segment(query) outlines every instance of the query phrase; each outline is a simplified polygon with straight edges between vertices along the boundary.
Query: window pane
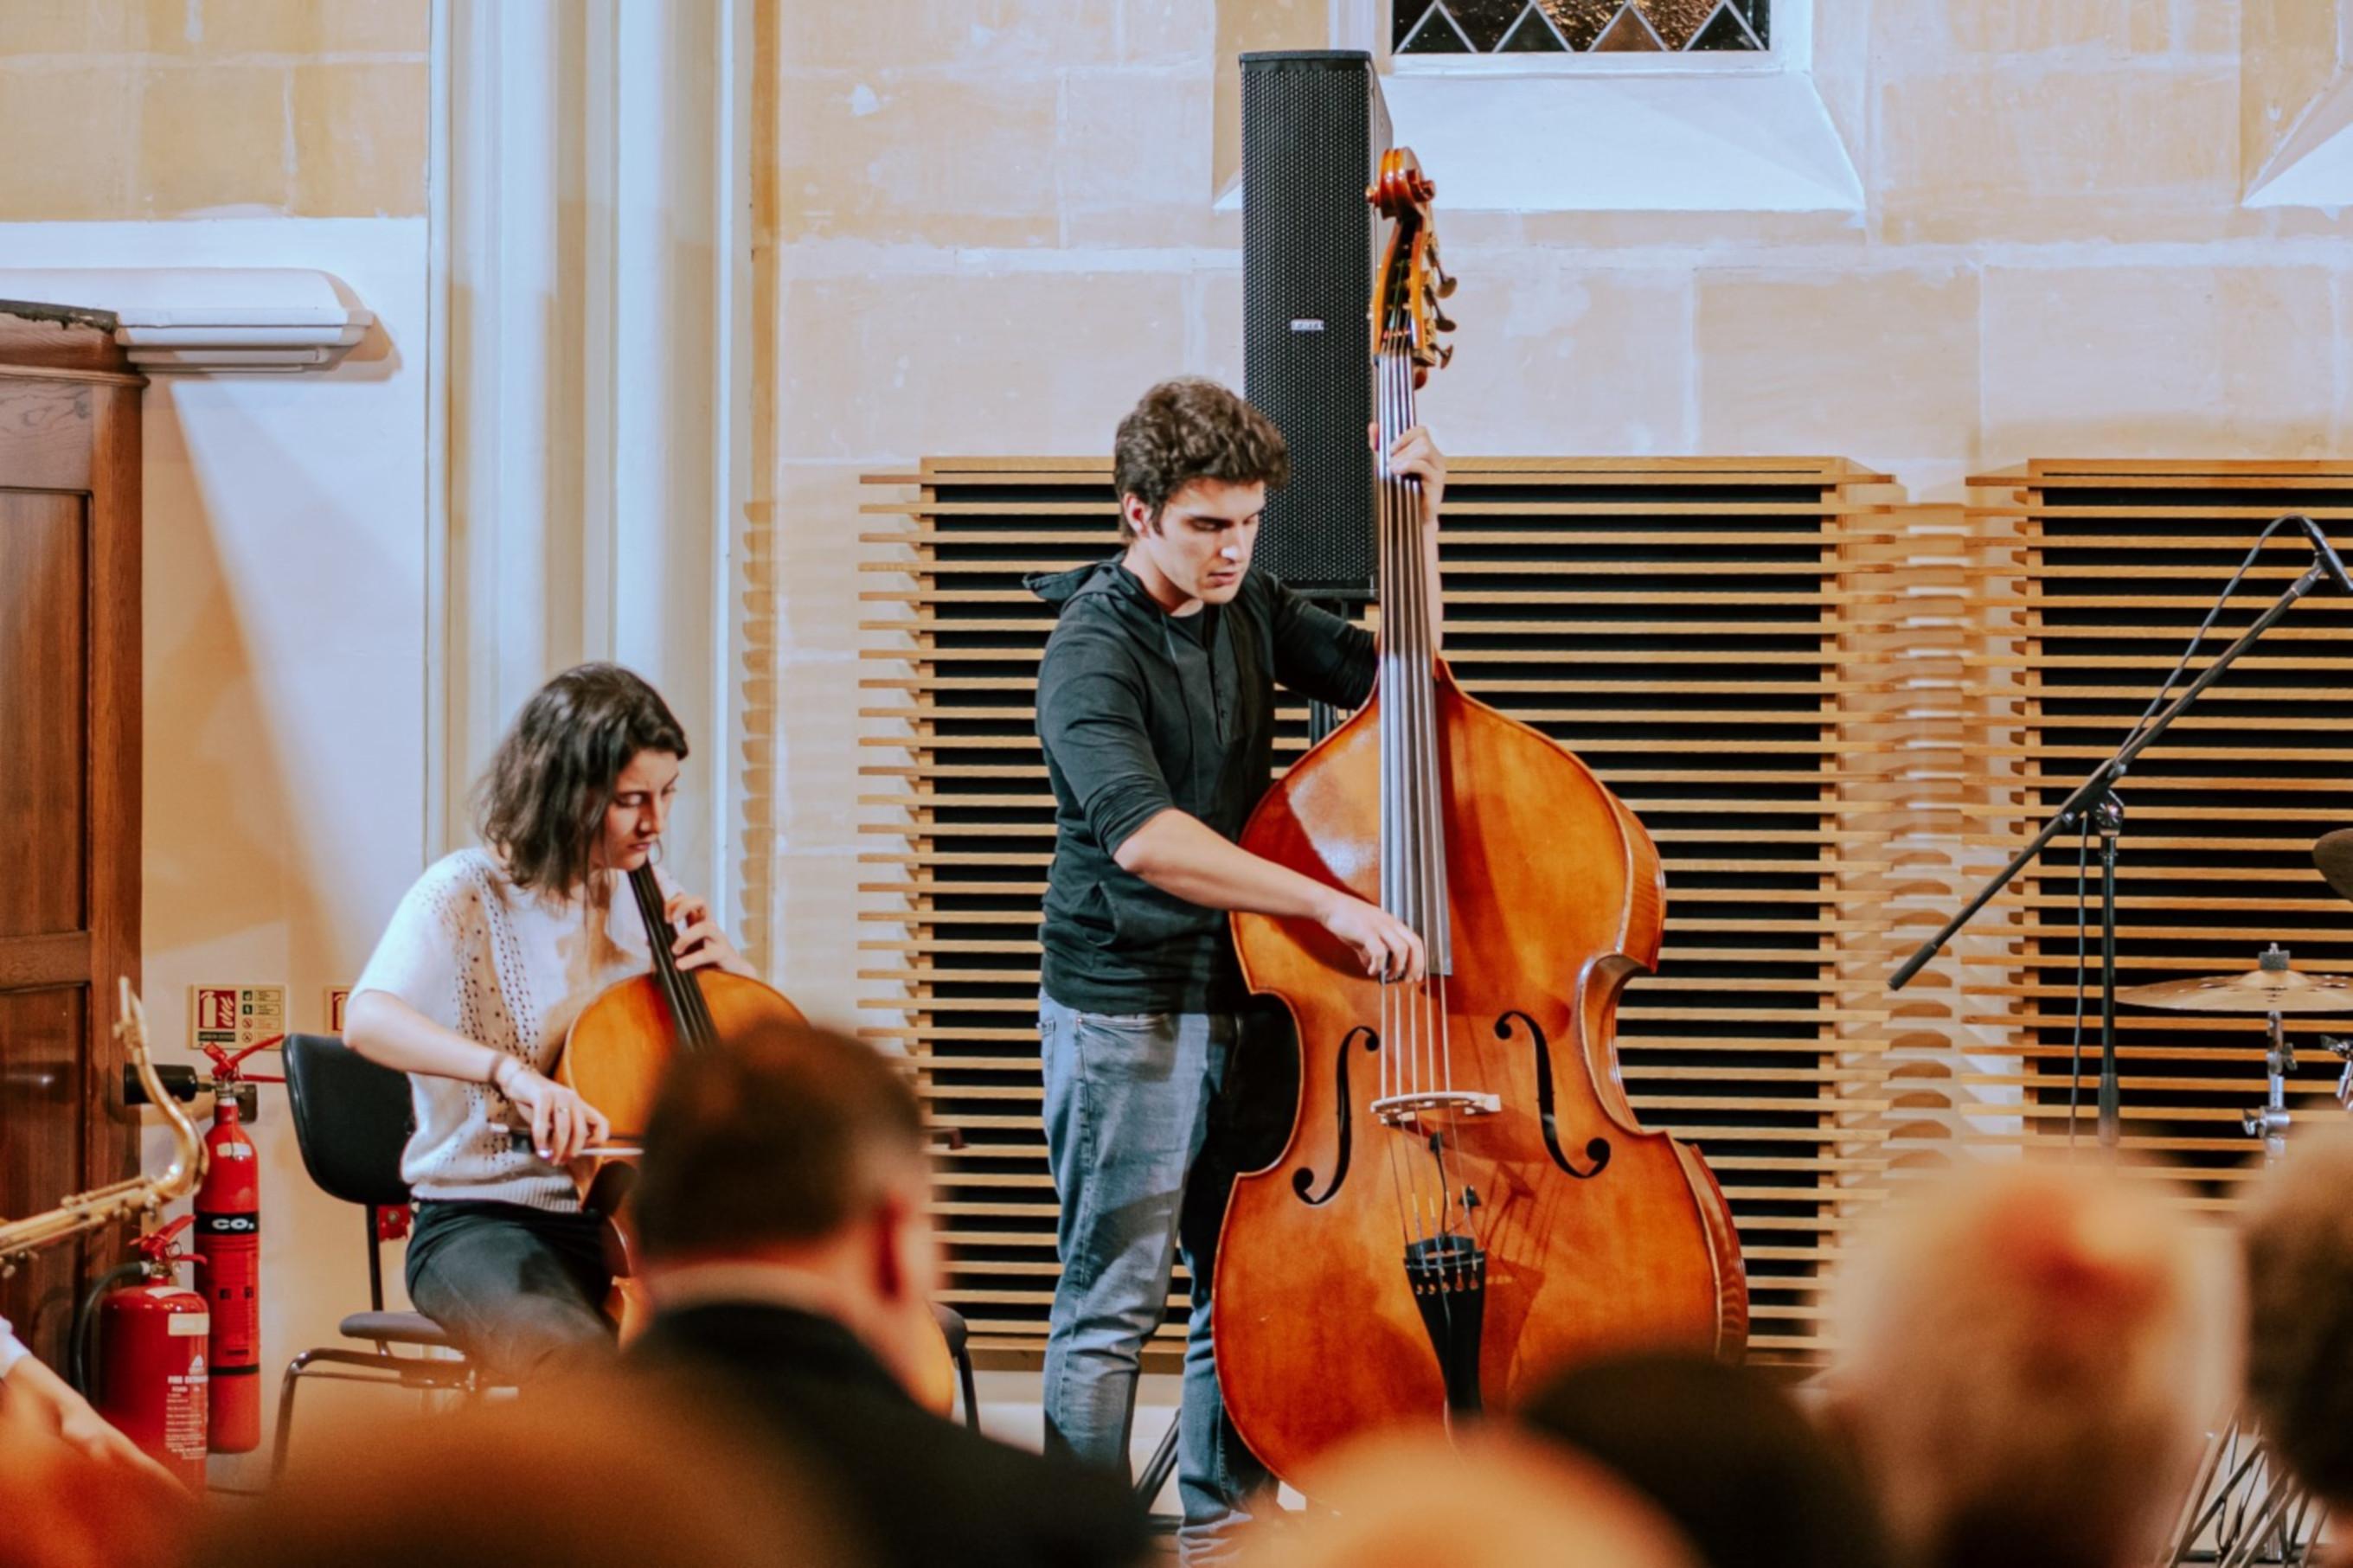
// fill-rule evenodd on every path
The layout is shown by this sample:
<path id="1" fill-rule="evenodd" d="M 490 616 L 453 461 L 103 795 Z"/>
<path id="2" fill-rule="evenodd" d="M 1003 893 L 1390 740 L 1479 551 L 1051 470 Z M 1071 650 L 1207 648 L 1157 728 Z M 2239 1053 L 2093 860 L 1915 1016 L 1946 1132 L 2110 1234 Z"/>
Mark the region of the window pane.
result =
<path id="1" fill-rule="evenodd" d="M 1445 0 L 1451 13 L 1476 52 L 1494 52 L 1529 5 L 1530 0 Z"/>
<path id="2" fill-rule="evenodd" d="M 1630 3 L 1609 25 L 1592 47 L 1592 52 L 1662 52 L 1666 47 L 1636 5 Z"/>
<path id="3" fill-rule="evenodd" d="M 1759 33 L 1764 18 L 1763 7 L 1757 7 L 1757 29 L 1749 26 L 1736 5 L 1727 3 L 1720 7 L 1712 18 L 1704 26 L 1687 47 L 1694 51 L 1745 50 L 1753 51 L 1764 47 Z"/>
<path id="4" fill-rule="evenodd" d="M 1571 48 L 1580 51 L 1589 49 L 1623 5 L 1625 0 L 1539 0 L 1548 16 Z"/>
<path id="5" fill-rule="evenodd" d="M 1640 8 L 1664 47 L 1670 50 L 1683 50 L 1717 9 L 1718 0 L 1637 0 Z"/>
<path id="6" fill-rule="evenodd" d="M 1499 52 L 1511 53 L 1561 52 L 1567 47 L 1550 25 L 1540 8 L 1532 3 L 1524 14 L 1520 21 L 1501 45 Z"/>
<path id="7" fill-rule="evenodd" d="M 1404 34 L 1402 41 L 1394 46 L 1394 52 L 1424 54 L 1469 53 L 1472 47 L 1451 16 L 1444 0 L 1434 0 L 1423 10 L 1417 11 L 1407 0 L 1396 0 L 1397 29 Z"/>
<path id="8" fill-rule="evenodd" d="M 1392 51 L 1400 54 L 1578 52 L 1756 52 L 1769 47 L 1769 0 L 1392 0 Z"/>

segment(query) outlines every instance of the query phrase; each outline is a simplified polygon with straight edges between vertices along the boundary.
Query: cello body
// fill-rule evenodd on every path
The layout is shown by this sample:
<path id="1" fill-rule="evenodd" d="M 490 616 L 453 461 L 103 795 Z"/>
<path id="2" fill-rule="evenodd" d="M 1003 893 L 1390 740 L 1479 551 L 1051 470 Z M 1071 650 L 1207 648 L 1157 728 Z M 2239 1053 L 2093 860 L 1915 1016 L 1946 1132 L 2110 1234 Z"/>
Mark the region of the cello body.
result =
<path id="1" fill-rule="evenodd" d="M 607 1115 L 615 1149 L 631 1148 L 642 1139 L 670 1063 L 685 1051 L 723 1049 L 725 1040 L 764 1025 L 807 1026 L 804 1013 L 780 992 L 758 980 L 716 969 L 681 970 L 670 952 L 663 897 L 650 869 L 639 867 L 628 877 L 649 937 L 653 969 L 607 986 L 573 1022 L 554 1077 Z M 637 1177 L 634 1153 L 601 1153 L 592 1149 L 574 1164 L 574 1176 L 584 1207 L 604 1215 L 607 1261 L 615 1279 L 606 1308 L 626 1344 L 650 1321 L 653 1309 L 638 1272 L 628 1197 Z M 953 1407 L 958 1385 L 957 1368 L 927 1306 L 911 1301 L 905 1342 L 911 1346 L 909 1363 L 896 1368 L 921 1404 L 944 1415 Z"/>
<path id="2" fill-rule="evenodd" d="M 1631 812 L 1568 750 L 1464 693 L 1440 657 L 1433 560 L 1419 480 L 1389 461 L 1416 422 L 1413 393 L 1451 353 L 1436 341 L 1453 285 L 1437 261 L 1427 182 L 1409 151 L 1392 149 L 1367 199 L 1395 222 L 1372 301 L 1381 637 L 1377 693 L 1271 787 L 1242 832 L 1242 848 L 1378 906 L 1421 939 L 1428 972 L 1419 978 L 1369 976 L 1353 951 L 1314 921 L 1237 912 L 1232 927 L 1249 987 L 1280 999 L 1297 1027 L 1302 1090 L 1289 1142 L 1273 1165 L 1237 1179 L 1223 1223 L 1211 1308 L 1225 1407 L 1245 1443 L 1287 1481 L 1338 1441 L 1384 1426 L 1466 1419 L 1513 1404 L 1566 1364 L 1618 1350 L 1673 1346 L 1736 1360 L 1745 1348 L 1747 1289 L 1729 1207 L 1695 1149 L 1639 1125 L 1621 1086 L 1613 1030 L 1622 985 L 1656 963 L 1664 918 L 1664 887 L 1655 845 Z"/>
<path id="3" fill-rule="evenodd" d="M 632 1146 L 642 1137 L 669 1064 L 683 1049 L 694 1048 L 674 1018 L 668 985 L 679 978 L 699 989 L 719 1039 L 761 1022 L 804 1024 L 805 1016 L 786 996 L 762 982 L 725 972 L 676 973 L 668 980 L 659 969 L 608 985 L 573 1022 L 554 1077 L 607 1116 L 614 1145 Z M 626 1344 L 650 1320 L 651 1309 L 638 1272 L 628 1198 L 637 1173 L 633 1156 L 590 1153 L 575 1163 L 575 1179 L 584 1207 L 604 1215 L 607 1262 L 616 1277 L 607 1308 Z"/>
<path id="4" fill-rule="evenodd" d="M 682 1047 L 659 975 L 649 972 L 608 985 L 574 1021 L 554 1078 L 604 1112 L 614 1129 L 614 1142 L 629 1143 L 641 1134 L 649 1118 L 664 1070 Z M 702 970 L 694 976 L 721 1038 L 763 1022 L 806 1023 L 801 1011 L 780 993 L 758 980 L 721 971 Z"/>

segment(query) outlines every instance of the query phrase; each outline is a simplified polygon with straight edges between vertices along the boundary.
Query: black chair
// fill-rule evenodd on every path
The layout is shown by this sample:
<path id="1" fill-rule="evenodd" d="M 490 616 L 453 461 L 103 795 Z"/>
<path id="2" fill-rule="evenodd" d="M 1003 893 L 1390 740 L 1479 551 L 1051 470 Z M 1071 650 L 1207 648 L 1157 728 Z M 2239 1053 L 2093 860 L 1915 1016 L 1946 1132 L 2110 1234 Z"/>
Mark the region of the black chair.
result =
<path id="1" fill-rule="evenodd" d="M 337 1347 L 315 1347 L 292 1358 L 284 1374 L 277 1419 L 273 1475 L 285 1465 L 297 1389 L 305 1376 L 477 1394 L 483 1384 L 476 1370 L 436 1321 L 419 1313 L 384 1309 L 379 1212 L 408 1203 L 409 1193 L 399 1173 L 400 1157 L 411 1130 L 411 1100 L 407 1075 L 368 1061 L 331 1036 L 291 1035 L 283 1043 L 282 1054 L 295 1135 L 308 1173 L 322 1190 L 365 1211 L 371 1310 L 343 1317 L 338 1330 L 347 1340 L 373 1343 L 373 1351 Z M 410 1347 L 413 1353 L 396 1353 L 394 1345 Z"/>
<path id="2" fill-rule="evenodd" d="M 980 1430 L 974 1363 L 968 1344 L 969 1333 L 967 1322 L 955 1310 L 935 1301 L 932 1305 L 932 1310 L 956 1369 L 960 1388 L 963 1421 L 975 1433 Z"/>

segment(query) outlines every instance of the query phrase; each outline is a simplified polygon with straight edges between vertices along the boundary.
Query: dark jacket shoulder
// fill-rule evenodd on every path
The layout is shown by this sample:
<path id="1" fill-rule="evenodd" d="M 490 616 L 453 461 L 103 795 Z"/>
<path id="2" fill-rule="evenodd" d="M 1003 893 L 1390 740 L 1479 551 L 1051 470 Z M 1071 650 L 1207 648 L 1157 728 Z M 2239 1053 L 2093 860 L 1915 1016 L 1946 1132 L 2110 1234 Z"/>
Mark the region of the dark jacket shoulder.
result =
<path id="1" fill-rule="evenodd" d="M 819 1483 L 876 1546 L 884 1564 L 963 1563 L 1048 1568 L 1109 1568 L 1139 1561 L 1150 1545 L 1143 1512 L 1115 1479 L 996 1441 L 918 1406 L 849 1330 L 822 1316 L 761 1303 L 719 1303 L 662 1313 L 628 1353 L 640 1371 L 723 1391 L 744 1421 L 820 1469 Z"/>

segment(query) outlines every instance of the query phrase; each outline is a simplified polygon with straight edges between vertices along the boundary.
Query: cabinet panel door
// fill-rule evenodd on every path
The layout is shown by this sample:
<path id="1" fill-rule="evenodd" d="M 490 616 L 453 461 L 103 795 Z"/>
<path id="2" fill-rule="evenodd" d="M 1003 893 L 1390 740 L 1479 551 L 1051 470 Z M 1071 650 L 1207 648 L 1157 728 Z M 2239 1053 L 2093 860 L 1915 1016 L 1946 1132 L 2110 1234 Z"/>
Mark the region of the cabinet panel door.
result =
<path id="1" fill-rule="evenodd" d="M 87 988 L 76 985 L 0 992 L 0 1217 L 19 1218 L 54 1207 L 60 1198 L 82 1188 L 81 1176 L 87 1156 L 84 1108 L 90 1091 L 85 1045 Z M 13 1320 L 19 1336 L 50 1364 L 59 1365 L 74 1303 L 79 1262 L 84 1242 L 56 1244 L 27 1256 L 16 1275 L 0 1285 L 0 1313 Z"/>
<path id="2" fill-rule="evenodd" d="M 87 508 L 81 497 L 0 490 L 0 939 L 78 931 L 87 928 L 88 740 L 89 691 Z"/>

